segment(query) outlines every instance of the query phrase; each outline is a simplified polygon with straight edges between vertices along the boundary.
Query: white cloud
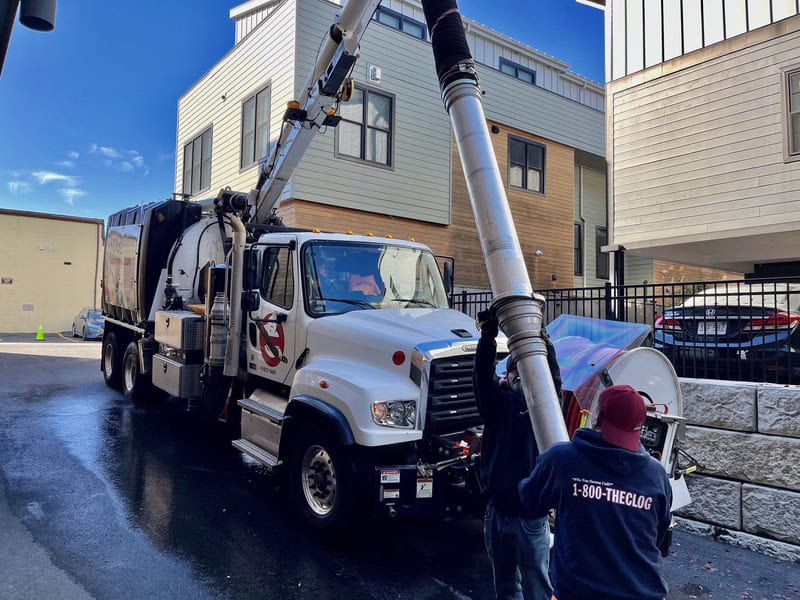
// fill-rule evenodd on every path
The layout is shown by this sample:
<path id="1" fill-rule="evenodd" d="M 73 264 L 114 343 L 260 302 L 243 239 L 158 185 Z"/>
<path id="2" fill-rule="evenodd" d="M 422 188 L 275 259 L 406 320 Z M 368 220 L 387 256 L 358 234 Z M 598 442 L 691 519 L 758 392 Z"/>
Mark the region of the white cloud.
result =
<path id="1" fill-rule="evenodd" d="M 73 161 L 69 160 L 65 160 L 55 163 L 59 166 L 66 168 L 74 168 L 75 164 Z"/>
<path id="2" fill-rule="evenodd" d="M 145 159 L 138 150 L 121 150 L 108 146 L 103 146 L 96 144 L 91 144 L 89 148 L 89 153 L 99 155 L 106 158 L 103 162 L 105 166 L 120 170 L 124 172 L 133 172 L 140 169 L 145 175 L 150 171 L 145 164 Z"/>
<path id="3" fill-rule="evenodd" d="M 70 205 L 74 205 L 75 198 L 84 197 L 87 193 L 83 190 L 76 188 L 70 187 L 60 189 L 59 192 L 64 198 L 66 203 Z"/>
<path id="4" fill-rule="evenodd" d="M 76 151 L 73 150 L 68 153 L 68 157 L 72 160 L 76 160 L 79 158 L 80 154 Z"/>
<path id="5" fill-rule="evenodd" d="M 27 182 L 20 180 L 11 180 L 7 182 L 8 189 L 11 193 L 15 195 L 22 194 L 30 192 L 32 188 Z"/>
<path id="6" fill-rule="evenodd" d="M 44 185 L 53 182 L 62 182 L 69 187 L 75 187 L 79 183 L 79 178 L 51 171 L 42 170 L 44 171 L 38 171 L 32 172 L 32 176 L 38 180 L 39 184 Z"/>

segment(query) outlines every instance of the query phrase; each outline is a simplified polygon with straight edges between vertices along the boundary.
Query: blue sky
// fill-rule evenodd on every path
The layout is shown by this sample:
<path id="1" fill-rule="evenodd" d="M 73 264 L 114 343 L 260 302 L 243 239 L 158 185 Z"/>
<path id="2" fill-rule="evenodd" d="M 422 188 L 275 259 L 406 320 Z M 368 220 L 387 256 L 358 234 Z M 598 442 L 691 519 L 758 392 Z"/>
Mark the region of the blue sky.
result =
<path id="1" fill-rule="evenodd" d="M 46 34 L 33 31 L 15 23 L 0 81 L 0 208 L 102 218 L 122 207 L 168 198 L 174 187 L 175 135 L 177 98 L 233 46 L 234 26 L 228 15 L 237 0 L 139 0 L 132 2 L 89 0 L 58 0 L 55 31 Z M 458 0 L 463 14 L 569 64 L 572 71 L 599 82 L 603 81 L 603 12 L 568 0 Z"/>

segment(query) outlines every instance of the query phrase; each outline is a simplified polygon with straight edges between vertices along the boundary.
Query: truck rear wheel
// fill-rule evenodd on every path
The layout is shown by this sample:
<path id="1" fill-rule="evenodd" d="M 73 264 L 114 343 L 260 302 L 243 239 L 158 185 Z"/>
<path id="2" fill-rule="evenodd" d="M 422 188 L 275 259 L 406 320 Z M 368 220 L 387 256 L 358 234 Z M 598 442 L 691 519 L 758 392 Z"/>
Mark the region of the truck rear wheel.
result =
<path id="1" fill-rule="evenodd" d="M 103 345 L 101 359 L 101 368 L 106 384 L 113 389 L 121 389 L 121 374 L 122 352 L 115 332 L 107 332 L 103 339 Z"/>
<path id="2" fill-rule="evenodd" d="M 312 528 L 325 532 L 333 532 L 342 530 L 352 522 L 355 512 L 355 475 L 352 461 L 349 456 L 350 452 L 327 435 L 318 432 L 316 435 L 303 435 L 295 446 L 290 466 L 290 487 L 292 491 L 293 503 L 301 519 Z"/>
<path id="3" fill-rule="evenodd" d="M 141 401 L 146 389 L 148 388 L 146 377 L 140 372 L 139 365 L 138 349 L 135 341 L 131 341 L 127 346 L 124 353 L 122 363 L 122 372 L 121 381 L 123 394 L 126 400 L 135 402 Z"/>

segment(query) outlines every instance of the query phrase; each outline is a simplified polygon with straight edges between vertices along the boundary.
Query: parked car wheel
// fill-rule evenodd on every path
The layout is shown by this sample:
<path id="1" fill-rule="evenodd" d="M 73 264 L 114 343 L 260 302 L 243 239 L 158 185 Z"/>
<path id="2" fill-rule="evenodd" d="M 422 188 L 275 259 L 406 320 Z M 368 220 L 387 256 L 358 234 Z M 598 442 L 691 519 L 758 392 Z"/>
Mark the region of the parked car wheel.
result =
<path id="1" fill-rule="evenodd" d="M 104 335 L 101 359 L 101 368 L 106 384 L 113 389 L 120 389 L 121 385 L 122 350 L 119 346 L 117 335 L 113 332 L 109 332 Z"/>
<path id="2" fill-rule="evenodd" d="M 72 337 L 78 337 L 78 335 L 76 331 L 74 323 L 73 322 L 72 329 Z"/>

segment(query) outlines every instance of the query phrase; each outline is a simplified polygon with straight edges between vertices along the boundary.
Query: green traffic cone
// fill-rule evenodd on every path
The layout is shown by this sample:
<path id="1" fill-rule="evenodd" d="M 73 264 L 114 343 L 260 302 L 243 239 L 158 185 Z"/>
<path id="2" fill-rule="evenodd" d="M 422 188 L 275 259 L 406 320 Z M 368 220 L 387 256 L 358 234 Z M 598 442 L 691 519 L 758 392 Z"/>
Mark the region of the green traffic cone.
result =
<path id="1" fill-rule="evenodd" d="M 37 331 L 36 336 L 36 341 L 44 341 L 45 339 L 45 334 L 43 326 L 40 324 Z"/>

